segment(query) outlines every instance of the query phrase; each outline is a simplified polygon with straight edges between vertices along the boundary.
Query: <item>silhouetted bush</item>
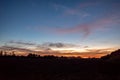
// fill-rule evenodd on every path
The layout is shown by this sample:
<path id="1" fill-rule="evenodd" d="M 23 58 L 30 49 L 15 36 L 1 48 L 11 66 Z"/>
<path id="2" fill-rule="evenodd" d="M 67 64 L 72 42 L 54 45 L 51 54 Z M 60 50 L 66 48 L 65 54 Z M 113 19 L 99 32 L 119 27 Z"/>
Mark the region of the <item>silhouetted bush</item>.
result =
<path id="1" fill-rule="evenodd" d="M 35 57 L 39 57 L 41 56 L 36 54 L 30 53 L 26 56 L 29 57 L 33 57 L 31 58 Z"/>
<path id="2" fill-rule="evenodd" d="M 3 56 L 3 51 L 0 51 L 0 56 Z"/>

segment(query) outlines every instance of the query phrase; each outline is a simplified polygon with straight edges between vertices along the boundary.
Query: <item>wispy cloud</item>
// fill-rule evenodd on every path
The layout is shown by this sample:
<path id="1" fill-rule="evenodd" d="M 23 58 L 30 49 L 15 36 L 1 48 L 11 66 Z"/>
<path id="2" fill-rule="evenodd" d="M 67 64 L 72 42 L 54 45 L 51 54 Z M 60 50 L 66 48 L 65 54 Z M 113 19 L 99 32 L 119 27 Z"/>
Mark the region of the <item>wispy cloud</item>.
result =
<path id="1" fill-rule="evenodd" d="M 64 12 L 65 15 L 76 15 L 81 18 L 84 17 L 85 17 L 92 15 L 85 10 L 86 9 L 90 7 L 94 7 L 98 5 L 98 3 L 96 2 L 81 2 L 83 3 L 78 3 L 72 8 L 66 9 Z"/>
<path id="2" fill-rule="evenodd" d="M 44 52 L 48 51 L 50 51 L 53 50 L 49 47 L 44 46 L 40 45 L 37 45 L 35 49 L 35 50 L 42 51 L 46 51 Z"/>
<path id="3" fill-rule="evenodd" d="M 44 51 L 49 51 L 56 48 L 62 48 L 60 49 L 65 48 L 69 48 L 80 47 L 80 45 L 78 45 L 69 43 L 55 42 L 57 43 L 51 42 L 47 42 L 39 44 L 37 44 L 32 42 L 18 41 L 12 40 L 7 42 L 3 45 L 5 46 L 16 48 L 21 48 L 33 50 Z M 11 48 L 11 49 L 12 49 L 13 48 Z"/>
<path id="4" fill-rule="evenodd" d="M 0 48 L 1 50 L 10 51 L 14 51 L 27 52 L 35 52 L 29 49 L 16 47 L 10 46 L 1 46 Z"/>
<path id="5" fill-rule="evenodd" d="M 115 50 L 114 48 L 105 48 L 103 49 L 86 49 L 86 51 L 96 54 L 96 53 L 100 54 L 109 53 Z"/>
<path id="6" fill-rule="evenodd" d="M 111 27 L 111 25 L 116 24 L 120 24 L 120 11 L 118 11 L 119 3 L 105 3 L 102 8 L 103 9 L 102 11 L 104 12 L 100 13 L 103 15 L 100 17 L 99 16 L 99 12 L 98 15 L 98 18 L 94 19 L 92 19 L 92 17 L 91 17 L 87 18 L 89 19 L 91 18 L 91 21 L 87 22 L 87 21 L 83 19 L 83 21 L 79 23 L 77 21 L 77 24 L 71 27 L 72 26 L 65 26 L 64 24 L 64 28 L 60 27 L 62 28 L 55 28 L 55 26 L 54 25 L 50 27 L 51 26 L 38 26 L 28 27 L 32 30 L 34 30 L 40 32 L 48 33 L 67 34 L 72 34 L 76 33 L 81 35 L 82 33 L 83 37 L 87 37 L 88 36 L 94 32 L 98 30 L 103 30 L 103 31 L 107 29 L 110 29 Z M 75 4 L 77 5 L 72 6 L 68 6 L 61 4 L 59 4 L 55 3 L 51 5 L 55 8 L 56 11 L 60 11 L 60 13 L 62 13 L 64 15 L 70 15 L 71 18 L 71 15 L 77 15 L 77 17 L 86 16 L 90 15 L 88 12 L 95 12 L 92 10 L 93 11 L 89 11 L 85 12 L 87 11 L 84 9 L 88 8 L 87 9 L 91 8 L 95 9 L 94 8 L 99 5 L 99 8 L 102 4 L 102 2 L 94 2 L 96 1 L 91 2 L 87 1 L 89 2 L 83 2 Z M 106 9 L 106 5 L 108 8 L 109 6 L 113 9 L 109 9 L 105 11 L 103 8 L 105 7 Z M 97 16 L 97 15 L 92 15 L 93 17 L 96 16 Z M 61 26 L 60 24 L 57 26 Z M 104 3 L 104 0 L 103 1 Z M 112 4 L 114 5 L 111 5 Z"/>
<path id="7" fill-rule="evenodd" d="M 14 51 L 16 55 L 27 55 L 29 53 L 33 53 L 43 56 L 48 55 L 61 56 L 72 57 L 70 56 L 78 57 L 78 56 L 86 58 L 91 57 L 96 57 L 97 58 L 108 54 L 114 50 L 116 50 L 111 48 L 101 49 L 86 49 L 86 51 L 84 52 L 74 52 L 70 51 L 72 52 L 63 50 L 61 51 L 56 51 L 49 49 L 50 50 L 36 51 L 32 50 L 23 48 L 19 48 L 10 46 L 2 46 L 1 48 L 0 46 L 0 50 L 3 50 L 8 52 L 9 54 L 9 51 Z"/>
<path id="8" fill-rule="evenodd" d="M 84 17 L 89 16 L 89 13 L 85 12 L 83 9 L 83 8 L 87 8 L 88 6 L 92 6 L 96 3 L 82 3 L 75 5 L 77 6 L 70 7 L 63 5 L 54 3 L 53 6 L 54 7 L 56 11 L 61 11 L 62 15 L 66 16 L 70 16 L 75 15 L 80 17 Z"/>
<path id="9" fill-rule="evenodd" d="M 12 40 L 7 42 L 8 43 L 20 45 L 37 45 L 34 43 L 22 41 L 16 41 Z"/>
<path id="10" fill-rule="evenodd" d="M 108 28 L 112 27 L 109 25 L 114 24 L 119 24 L 119 19 L 117 19 L 113 17 L 108 17 L 106 18 L 102 18 L 95 21 L 92 21 L 88 23 L 84 23 L 77 26 L 72 26 L 74 27 L 69 28 L 55 29 L 54 31 L 60 34 L 64 34 L 77 33 L 82 33 L 84 37 L 85 37 L 93 33 L 94 31 L 99 30 L 103 30 L 107 28 Z"/>
<path id="11" fill-rule="evenodd" d="M 69 48 L 74 47 L 78 47 L 78 45 L 70 44 L 66 43 L 62 43 L 58 42 L 59 43 L 46 42 L 48 43 L 44 43 L 40 46 L 48 47 L 57 48 Z"/>
<path id="12" fill-rule="evenodd" d="M 76 24 L 76 25 L 71 27 L 67 26 L 69 27 L 65 26 L 64 28 L 54 28 L 54 26 L 50 28 L 49 26 L 47 27 L 33 27 L 35 28 L 31 30 L 35 30 L 37 31 L 51 33 L 66 34 L 71 34 L 76 33 L 81 35 L 82 34 L 84 38 L 88 36 L 98 30 L 104 31 L 108 29 L 111 29 L 111 27 L 115 27 L 110 25 L 119 24 L 120 26 L 120 11 L 118 11 L 118 6 L 119 6 L 118 4 L 115 6 L 116 3 L 110 3 L 108 6 L 107 2 L 106 4 L 107 5 L 103 4 L 108 7 L 110 6 L 110 7 L 112 6 L 112 9 L 108 10 L 109 11 L 105 10 L 108 12 L 104 12 L 104 9 L 103 12 L 102 16 L 95 19 L 90 19 L 92 20 L 88 22 L 83 20 L 83 23 L 80 22 L 80 24 Z M 83 16 L 87 15 L 86 16 L 90 14 L 85 12 L 84 11 L 85 8 L 94 7 L 98 5 L 98 4 L 103 5 L 98 2 L 88 2 L 86 3 L 78 3 L 76 6 L 72 7 L 68 7 L 63 5 L 57 4 L 53 4 L 53 5 L 56 10 L 57 11 L 62 10 L 62 13 L 68 15 L 76 15 Z M 113 4 L 115 5 L 111 5 L 112 4 Z"/>

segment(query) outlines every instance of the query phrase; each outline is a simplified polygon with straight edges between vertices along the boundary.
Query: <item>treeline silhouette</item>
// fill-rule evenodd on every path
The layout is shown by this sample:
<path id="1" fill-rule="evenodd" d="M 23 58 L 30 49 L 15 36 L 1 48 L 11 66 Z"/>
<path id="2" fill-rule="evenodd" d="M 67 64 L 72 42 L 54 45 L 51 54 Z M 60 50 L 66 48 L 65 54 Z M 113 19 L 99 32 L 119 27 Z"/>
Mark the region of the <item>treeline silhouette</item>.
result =
<path id="1" fill-rule="evenodd" d="M 31 58 L 70 58 L 68 59 L 73 58 L 82 58 L 80 56 L 76 57 L 72 56 L 70 57 L 60 56 L 48 55 L 50 54 L 43 56 L 39 55 L 35 53 L 28 53 L 28 55 L 27 56 L 21 55 L 16 55 L 16 53 L 14 51 L 12 52 L 0 51 L 0 57 L 18 57 Z"/>
<path id="2" fill-rule="evenodd" d="M 0 80 L 120 80 L 120 49 L 113 52 L 112 53 L 105 56 L 103 56 L 100 58 L 85 58 L 87 59 L 81 58 L 77 58 L 73 57 L 69 58 L 65 57 L 59 57 L 51 55 L 47 56 L 42 56 L 31 53 L 30 53 L 26 56 L 17 56 L 14 54 L 13 53 L 9 55 L 4 53 L 2 50 L 0 53 Z"/>

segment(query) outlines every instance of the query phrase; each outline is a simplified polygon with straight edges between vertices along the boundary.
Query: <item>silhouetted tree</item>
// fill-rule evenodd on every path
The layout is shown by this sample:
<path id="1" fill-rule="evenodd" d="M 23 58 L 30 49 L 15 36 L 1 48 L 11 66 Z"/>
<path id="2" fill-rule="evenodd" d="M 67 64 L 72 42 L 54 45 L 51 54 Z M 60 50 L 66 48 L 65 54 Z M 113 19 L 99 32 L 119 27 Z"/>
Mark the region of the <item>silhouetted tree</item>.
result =
<path id="1" fill-rule="evenodd" d="M 3 56 L 3 51 L 0 51 L 0 56 Z"/>
<path id="2" fill-rule="evenodd" d="M 14 51 L 13 50 L 11 56 L 16 56 Z"/>
<path id="3" fill-rule="evenodd" d="M 52 55 L 47 55 L 45 56 L 44 57 L 44 58 L 53 59 L 58 58 L 56 56 Z"/>
<path id="4" fill-rule="evenodd" d="M 39 57 L 41 56 L 36 54 L 30 53 L 26 56 L 29 57 Z"/>
<path id="5" fill-rule="evenodd" d="M 6 50 L 4 53 L 4 56 L 8 56 Z"/>

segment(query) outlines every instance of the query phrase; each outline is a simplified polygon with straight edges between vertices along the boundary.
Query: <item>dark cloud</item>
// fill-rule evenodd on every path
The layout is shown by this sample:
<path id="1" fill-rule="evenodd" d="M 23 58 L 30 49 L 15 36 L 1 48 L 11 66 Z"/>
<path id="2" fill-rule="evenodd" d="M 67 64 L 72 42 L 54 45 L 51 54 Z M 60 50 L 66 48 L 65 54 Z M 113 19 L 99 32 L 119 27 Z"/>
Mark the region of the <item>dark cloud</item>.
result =
<path id="1" fill-rule="evenodd" d="M 89 48 L 89 46 L 84 46 L 84 48 Z"/>
<path id="2" fill-rule="evenodd" d="M 22 45 L 37 45 L 34 43 L 29 42 L 17 41 L 12 40 L 7 43 L 9 43 Z"/>
<path id="3" fill-rule="evenodd" d="M 39 45 L 35 47 L 37 48 L 35 49 L 40 50 L 46 51 L 53 50 L 51 48 Z"/>
<path id="4" fill-rule="evenodd" d="M 44 51 L 52 50 L 52 48 L 67 48 L 80 47 L 80 45 L 71 44 L 67 43 L 55 42 L 57 43 L 50 42 L 46 42 L 41 44 L 37 44 L 29 42 L 21 41 L 16 41 L 13 40 L 6 42 L 4 46 L 11 46 L 15 48 L 17 47 L 18 48 L 28 48 L 32 47 L 37 50 L 46 50 Z"/>
<path id="5" fill-rule="evenodd" d="M 44 43 L 40 46 L 46 47 L 57 48 L 66 48 L 77 47 L 78 45 L 71 44 L 65 43 L 58 43 L 46 42 L 48 43 Z"/>
<path id="6" fill-rule="evenodd" d="M 27 52 L 35 52 L 29 49 L 23 48 L 14 47 L 10 46 L 1 46 L 0 49 L 2 50 L 13 51 L 11 50 L 15 51 L 14 50 L 18 51 Z"/>

